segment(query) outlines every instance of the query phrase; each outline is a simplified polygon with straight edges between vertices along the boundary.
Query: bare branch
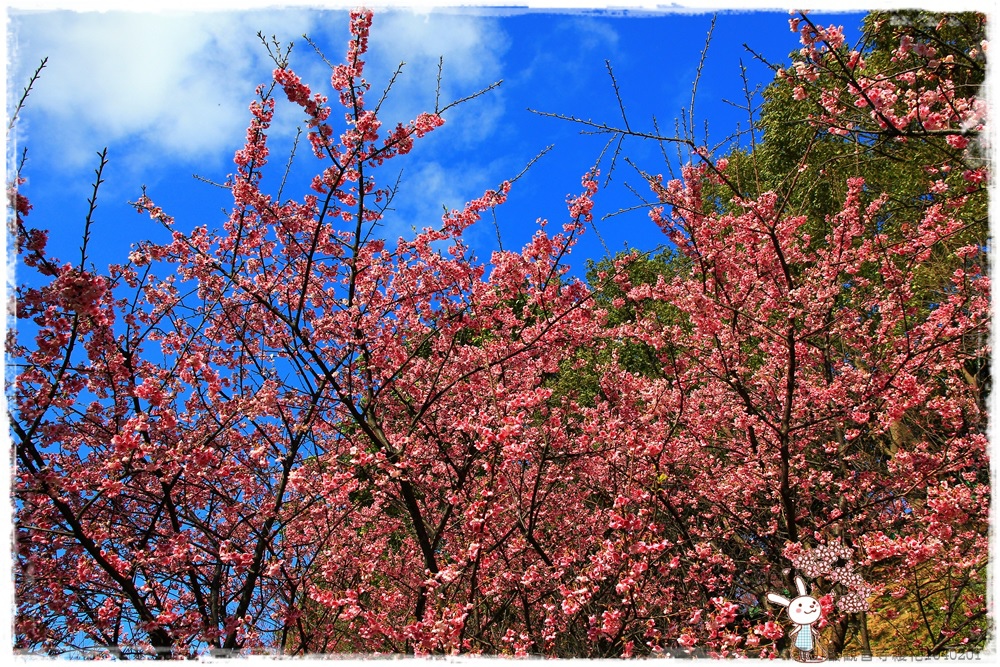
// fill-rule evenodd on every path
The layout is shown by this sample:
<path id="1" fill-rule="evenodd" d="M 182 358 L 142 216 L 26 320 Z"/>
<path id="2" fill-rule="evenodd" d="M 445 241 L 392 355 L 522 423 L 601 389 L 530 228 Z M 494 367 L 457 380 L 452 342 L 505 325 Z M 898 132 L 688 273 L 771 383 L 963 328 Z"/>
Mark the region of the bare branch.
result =
<path id="1" fill-rule="evenodd" d="M 46 68 L 48 57 L 44 57 L 30 78 L 28 83 L 23 90 L 22 95 L 15 108 L 8 125 L 7 130 L 8 135 L 15 125 L 18 117 L 35 83 L 39 79 L 42 69 Z"/>

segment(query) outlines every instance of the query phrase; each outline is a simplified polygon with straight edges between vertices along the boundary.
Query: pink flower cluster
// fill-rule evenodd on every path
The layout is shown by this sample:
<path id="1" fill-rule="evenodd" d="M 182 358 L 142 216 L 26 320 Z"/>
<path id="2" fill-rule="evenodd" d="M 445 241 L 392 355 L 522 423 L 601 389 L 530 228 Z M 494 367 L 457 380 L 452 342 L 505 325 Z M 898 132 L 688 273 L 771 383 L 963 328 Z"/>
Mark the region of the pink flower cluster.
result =
<path id="1" fill-rule="evenodd" d="M 899 71 L 887 74 L 884 70 L 870 71 L 860 52 L 847 50 L 842 28 L 833 25 L 826 27 L 815 25 L 804 13 L 790 20 L 791 29 L 800 33 L 801 57 L 791 68 L 779 71 L 779 76 L 793 86 L 793 99 L 800 100 L 814 98 L 822 111 L 811 119 L 832 134 L 845 136 L 851 133 L 882 134 L 888 137 L 925 136 L 937 133 L 943 134 L 954 148 L 963 149 L 968 145 L 968 136 L 982 133 L 986 117 L 985 100 L 957 93 L 950 71 L 957 66 L 955 56 L 939 57 L 937 49 L 931 42 L 916 41 L 911 34 L 903 34 L 892 60 L 900 66 Z M 864 117 L 850 112 L 851 108 L 866 112 Z M 966 54 L 973 60 L 976 54 Z"/>
<path id="2" fill-rule="evenodd" d="M 69 311 L 88 317 L 103 317 L 103 311 L 107 308 L 102 300 L 108 289 L 106 278 L 66 265 L 56 280 L 54 286 L 58 293 L 63 306 Z"/>

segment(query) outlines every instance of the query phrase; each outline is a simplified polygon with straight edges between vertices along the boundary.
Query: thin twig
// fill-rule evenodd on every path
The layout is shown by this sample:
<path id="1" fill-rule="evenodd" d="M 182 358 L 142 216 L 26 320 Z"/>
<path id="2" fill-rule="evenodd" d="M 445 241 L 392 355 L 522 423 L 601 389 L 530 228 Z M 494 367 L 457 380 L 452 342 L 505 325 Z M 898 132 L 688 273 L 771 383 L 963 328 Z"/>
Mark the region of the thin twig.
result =
<path id="1" fill-rule="evenodd" d="M 257 35 L 265 47 L 271 59 L 279 69 L 286 69 L 288 65 L 290 53 L 295 43 L 289 43 L 283 55 L 281 52 L 281 45 L 273 34 L 269 43 L 265 37 L 262 31 L 258 31 Z M 304 36 L 308 42 L 308 37 Z M 274 50 L 271 49 L 273 44 Z"/>
<path id="2" fill-rule="evenodd" d="M 443 55 L 439 56 L 438 71 L 436 80 L 435 101 L 435 110 L 439 109 L 441 88 L 443 76 Z"/>
<path id="3" fill-rule="evenodd" d="M 693 140 L 695 108 L 696 95 L 698 86 L 705 62 L 717 19 L 717 14 L 713 14 L 711 22 L 696 71 L 695 79 L 692 86 L 691 99 L 689 110 L 690 126 Z M 707 144 L 707 130 L 705 143 Z"/>
<path id="4" fill-rule="evenodd" d="M 286 164 L 286 168 L 279 187 L 275 200 L 280 205 L 283 191 L 285 187 L 296 153 L 298 144 L 302 130 L 300 125 L 297 130 L 289 156 Z"/>
<path id="5" fill-rule="evenodd" d="M 574 116 L 549 112 L 544 112 L 529 108 L 528 111 L 544 117 L 549 117 L 571 122 L 593 129 L 593 134 L 623 134 L 638 138 L 643 138 L 661 142 L 668 142 L 686 145 L 694 145 L 690 139 L 678 137 L 666 137 L 656 134 L 624 129 L 589 120 L 585 120 Z"/>
<path id="6" fill-rule="evenodd" d="M 192 174 L 192 178 L 207 184 L 223 189 L 230 189 L 230 185 L 224 183 L 220 183 L 195 173 Z"/>
<path id="7" fill-rule="evenodd" d="M 543 149 L 527 163 L 523 169 L 515 176 L 509 180 L 509 183 L 514 183 L 527 173 L 530 168 L 540 159 L 546 154 L 554 148 L 554 145 L 549 145 Z"/>
<path id="8" fill-rule="evenodd" d="M 746 101 L 746 109 L 750 126 L 750 135 L 751 153 L 754 157 L 752 163 L 757 191 L 759 193 L 762 191 L 759 170 L 756 157 L 757 153 L 757 144 L 754 129 L 756 125 L 752 100 L 755 93 L 751 93 L 747 76 L 747 69 L 740 58 L 740 67 L 744 93 Z"/>
<path id="9" fill-rule="evenodd" d="M 318 45 L 313 42 L 306 34 L 301 35 L 306 41 L 314 50 L 324 62 L 331 70 L 335 70 L 335 65 L 330 61 L 327 58 L 323 52 Z"/>
<path id="10" fill-rule="evenodd" d="M 11 117 L 7 130 L 8 135 L 13 128 L 31 90 L 33 86 L 40 76 L 42 69 L 46 68 L 48 57 L 46 57 L 41 60 L 40 64 L 33 73 L 27 85 L 24 89 L 21 97 Z"/>
<path id="11" fill-rule="evenodd" d="M 403 69 L 406 64 L 405 62 L 401 61 L 389 81 L 380 98 L 375 106 L 374 111 L 375 116 L 378 117 L 383 103 L 384 103 L 397 79 L 401 74 Z"/>
<path id="12" fill-rule="evenodd" d="M 526 174 L 533 165 L 546 154 L 554 148 L 554 145 L 549 145 L 543 149 L 529 161 L 521 171 L 511 179 L 507 180 L 509 184 L 513 184 Z M 498 243 L 500 250 L 503 251 L 500 228 L 496 214 L 495 207 L 491 210 Z M 447 208 L 445 212 L 447 213 Z"/>
<path id="13" fill-rule="evenodd" d="M 606 188 L 610 182 L 613 173 L 615 168 L 617 156 L 618 156 L 622 143 L 624 137 L 619 135 L 618 138 L 618 144 L 612 157 L 611 163 L 605 180 L 604 187 Z M 615 141 L 616 135 L 612 135 L 605 144 L 601 151 L 597 160 L 597 164 L 600 164 L 611 143 Z"/>
<path id="14" fill-rule="evenodd" d="M 499 249 L 502 253 L 504 251 L 499 224 L 497 217 L 495 208 L 491 209 L 492 217 Z"/>
<path id="15" fill-rule="evenodd" d="M 498 80 L 488 86 L 462 98 L 456 100 L 439 109 L 435 108 L 435 113 L 438 115 L 453 107 L 481 96 L 498 87 L 502 84 L 503 80 Z"/>
<path id="16" fill-rule="evenodd" d="M 668 157 L 666 151 L 666 147 L 664 143 L 659 143 L 658 145 L 662 156 L 667 166 L 668 172 L 672 179 L 676 177 L 675 174 L 672 161 Z M 661 134 L 655 114 L 652 119 L 654 131 L 658 134 Z"/>
<path id="17" fill-rule="evenodd" d="M 626 130 L 631 131 L 627 118 L 621 94 L 609 60 L 605 60 L 605 64 L 609 75 L 611 79 L 616 98 L 618 102 L 622 117 Z"/>
<path id="18" fill-rule="evenodd" d="M 91 225 L 93 224 L 93 215 L 97 206 L 97 196 L 100 185 L 104 182 L 102 177 L 103 171 L 108 162 L 107 157 L 107 147 L 106 147 L 98 154 L 100 158 L 100 163 L 97 169 L 95 169 L 96 179 L 94 183 L 91 196 L 88 200 L 89 207 L 85 222 L 82 245 L 80 249 L 81 253 L 81 259 L 79 270 L 83 271 L 87 256 L 87 247 L 89 242 Z"/>
<path id="19" fill-rule="evenodd" d="M 22 150 L 21 156 L 18 162 L 16 169 L 17 176 L 19 177 L 26 162 L 27 156 L 27 147 L 24 147 Z"/>

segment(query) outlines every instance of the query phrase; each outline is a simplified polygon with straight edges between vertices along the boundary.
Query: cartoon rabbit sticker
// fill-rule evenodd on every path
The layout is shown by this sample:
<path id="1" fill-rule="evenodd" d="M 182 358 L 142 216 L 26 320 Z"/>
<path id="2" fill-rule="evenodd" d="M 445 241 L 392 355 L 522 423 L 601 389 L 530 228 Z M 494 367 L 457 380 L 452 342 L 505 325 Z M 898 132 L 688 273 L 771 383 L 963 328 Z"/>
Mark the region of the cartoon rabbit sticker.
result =
<path id="1" fill-rule="evenodd" d="M 767 599 L 773 603 L 786 607 L 789 618 L 796 626 L 789 636 L 793 640 L 798 653 L 798 660 L 804 662 L 822 662 L 825 658 L 814 656 L 820 633 L 811 626 L 822 617 L 822 610 L 820 601 L 807 593 L 805 581 L 801 576 L 795 576 L 795 582 L 799 596 L 790 600 L 781 595 L 774 593 L 767 593 Z"/>

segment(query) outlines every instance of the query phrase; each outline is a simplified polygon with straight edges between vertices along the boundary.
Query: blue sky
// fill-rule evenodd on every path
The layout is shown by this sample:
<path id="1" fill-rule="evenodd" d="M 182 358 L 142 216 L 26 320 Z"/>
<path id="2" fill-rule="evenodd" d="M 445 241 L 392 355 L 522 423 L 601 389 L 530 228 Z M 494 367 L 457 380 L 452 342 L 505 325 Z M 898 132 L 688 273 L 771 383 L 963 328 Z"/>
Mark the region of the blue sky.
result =
<path id="1" fill-rule="evenodd" d="M 232 154 L 241 146 L 255 85 L 268 80 L 272 66 L 256 32 L 295 42 L 291 65 L 317 91 L 328 91 L 327 67 L 300 36 L 306 32 L 334 63 L 343 57 L 347 35 L 345 10 L 271 8 L 257 10 L 162 13 L 10 10 L 7 83 L 15 99 L 42 57 L 50 58 L 20 118 L 14 145 L 29 150 L 24 191 L 35 205 L 28 222 L 52 230 L 50 246 L 62 260 L 76 256 L 98 151 L 108 146 L 109 159 L 92 240 L 97 266 L 123 259 L 131 243 L 163 232 L 128 206 L 146 184 L 149 195 L 185 228 L 198 224 L 221 225 L 229 193 L 192 178 L 193 173 L 220 182 L 233 170 Z M 537 230 L 536 219 L 565 220 L 565 195 L 580 192 L 580 176 L 595 162 L 607 138 L 581 135 L 576 125 L 528 112 L 528 108 L 618 124 L 621 116 L 604 60 L 611 61 L 633 129 L 651 130 L 654 114 L 666 133 L 690 102 L 692 85 L 713 14 L 602 9 L 574 10 L 451 7 L 434 11 L 376 10 L 366 74 L 376 90 L 381 90 L 401 60 L 407 63 L 385 109 L 386 124 L 403 121 L 433 106 L 438 58 L 444 56 L 442 100 L 461 97 L 502 79 L 501 87 L 446 114 L 446 124 L 423 140 L 409 156 L 386 164 L 382 182 L 393 181 L 402 168 L 401 193 L 383 229 L 389 239 L 439 221 L 443 206 L 454 208 L 520 172 L 542 148 L 554 146 L 515 186 L 508 203 L 496 211 L 504 248 L 518 248 Z M 698 89 L 695 113 L 700 136 L 706 121 L 712 146 L 748 120 L 724 100 L 741 101 L 740 61 L 747 65 L 750 84 L 765 86 L 771 73 L 743 48 L 744 42 L 774 62 L 786 62 L 798 39 L 788 28 L 788 12 L 720 11 Z M 586 259 L 604 256 L 628 245 L 649 250 L 665 240 L 642 210 L 599 220 L 607 214 L 639 203 L 625 185 L 648 191 L 632 170 L 620 161 L 609 188 L 598 193 L 595 210 L 601 239 L 591 229 L 570 258 L 574 273 L 582 276 Z M 280 175 L 300 116 L 289 104 L 279 104 L 272 135 L 272 174 Z M 632 139 L 622 151 L 651 173 L 667 172 L 657 145 Z M 468 236 L 483 261 L 498 246 L 494 222 L 484 219 Z M 822 23 L 841 22 L 855 38 L 862 13 L 812 14 Z M 304 149 L 297 160 L 304 170 L 312 160 Z M 306 187 L 285 191 L 297 197 Z"/>

